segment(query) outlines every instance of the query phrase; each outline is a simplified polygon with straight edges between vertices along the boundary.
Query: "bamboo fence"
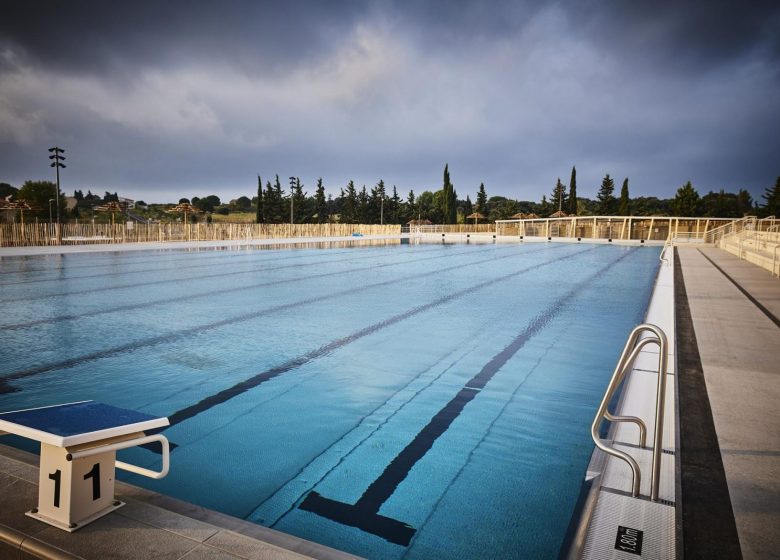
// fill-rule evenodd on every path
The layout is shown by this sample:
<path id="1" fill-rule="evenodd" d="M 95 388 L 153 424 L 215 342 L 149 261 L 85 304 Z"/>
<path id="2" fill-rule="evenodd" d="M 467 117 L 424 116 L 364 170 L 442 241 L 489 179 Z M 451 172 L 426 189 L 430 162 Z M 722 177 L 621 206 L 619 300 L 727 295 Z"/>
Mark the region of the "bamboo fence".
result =
<path id="1" fill-rule="evenodd" d="M 641 240 L 652 241 L 663 241 L 670 237 L 677 242 L 688 240 L 703 240 L 706 234 L 713 229 L 733 221 L 732 218 L 647 217 L 622 216 L 576 216 L 572 217 L 517 220 L 498 220 L 495 225 L 497 235 L 504 236 L 547 237 L 558 237 L 590 239 Z"/>
<path id="2" fill-rule="evenodd" d="M 366 235 L 401 235 L 401 225 L 327 224 L 240 224 L 233 223 L 191 224 L 172 223 L 141 224 L 131 222 L 110 224 L 0 224 L 0 247 L 94 244 L 187 241 L 205 241 L 324 237 L 342 237 L 357 234 Z"/>

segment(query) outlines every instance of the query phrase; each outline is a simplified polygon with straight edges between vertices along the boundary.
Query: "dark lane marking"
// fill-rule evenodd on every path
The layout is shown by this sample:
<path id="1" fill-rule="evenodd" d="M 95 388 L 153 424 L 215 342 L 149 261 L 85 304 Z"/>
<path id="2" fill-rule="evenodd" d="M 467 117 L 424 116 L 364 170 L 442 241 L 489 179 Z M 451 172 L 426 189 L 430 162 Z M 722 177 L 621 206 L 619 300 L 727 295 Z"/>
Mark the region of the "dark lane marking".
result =
<path id="1" fill-rule="evenodd" d="M 185 329 L 148 338 L 100 351 L 11 373 L 0 378 L 0 394 L 12 392 L 18 390 L 8 385 L 10 381 L 70 367 L 116 355 L 122 353 L 182 339 L 192 335 L 210 331 L 231 324 L 269 315 L 281 311 L 355 293 L 361 291 L 392 284 L 415 277 L 411 275 L 399 279 L 395 278 L 376 283 L 348 288 L 339 292 L 309 298 L 256 311 Z M 435 273 L 448 271 L 527 254 L 536 253 L 541 251 L 520 251 L 497 257 L 493 257 L 477 261 L 447 267 L 430 273 Z"/>
<path id="2" fill-rule="evenodd" d="M 102 308 L 78 314 L 65 315 L 8 325 L 0 325 L 3 330 L 15 330 L 32 327 L 37 325 L 78 319 L 127 310 L 134 310 L 182 301 L 188 301 L 195 298 L 204 297 L 213 297 L 215 292 L 211 291 L 149 301 L 142 303 L 122 305 L 110 308 Z M 347 274 L 393 266 L 405 265 L 411 263 L 467 254 L 470 251 L 460 251 L 436 255 L 431 257 L 427 256 L 396 262 L 316 274 L 310 274 L 289 279 L 284 279 L 269 281 L 231 288 L 220 289 L 219 295 L 245 290 L 299 282 L 342 274 Z M 536 251 L 517 253 L 520 254 L 529 254 Z M 431 253 L 434 251 L 424 251 L 424 253 Z"/>
<path id="3" fill-rule="evenodd" d="M 757 300 L 746 290 L 732 277 L 727 273 L 723 269 L 704 253 L 699 249 L 696 250 L 706 259 L 730 281 L 735 286 L 761 311 L 778 327 L 780 327 L 780 320 L 768 309 Z"/>
<path id="4" fill-rule="evenodd" d="M 249 270 L 198 275 L 197 277 L 166 279 L 168 280 L 155 280 L 84 289 L 22 298 L 13 298 L 5 300 L 0 300 L 0 303 L 15 303 L 47 299 L 55 297 L 64 297 L 73 295 L 88 294 L 105 291 L 110 291 L 127 288 L 139 287 L 175 283 L 179 283 L 184 280 L 195 281 L 212 278 L 260 273 L 285 269 L 296 268 L 300 268 L 317 264 L 323 264 L 335 262 L 331 258 L 326 260 L 285 265 L 267 268 L 262 266 L 261 263 L 254 263 L 258 266 Z M 360 260 L 377 256 L 372 254 L 357 256 L 350 260 Z"/>
<path id="5" fill-rule="evenodd" d="M 164 258 L 171 255 L 166 253 L 156 255 L 152 258 L 145 258 L 149 255 L 133 255 L 123 252 L 111 253 L 117 258 L 121 253 L 122 261 L 105 262 L 105 264 L 69 264 L 65 266 L 37 268 L 27 268 L 12 270 L 0 271 L 0 275 L 13 274 L 25 274 L 33 272 L 48 272 L 55 273 L 59 271 L 87 268 L 91 269 L 143 264 L 165 262 L 166 264 L 193 260 L 191 255 L 200 254 L 199 252 L 181 253 L 185 257 L 179 258 Z M 200 256 L 200 260 L 228 259 L 259 256 L 265 253 L 253 249 L 237 251 L 210 251 L 218 254 L 212 254 Z M 285 258 L 303 258 L 310 255 L 297 255 L 293 257 L 268 258 L 264 261 L 279 260 Z M 351 249 L 339 250 L 334 249 L 334 254 L 347 252 Z M 143 259 L 131 259 L 130 256 L 146 257 Z M 138 251 L 143 254 L 149 251 Z"/>
<path id="6" fill-rule="evenodd" d="M 421 394 L 428 390 L 467 356 L 478 348 L 477 339 L 472 337 L 456 344 L 454 348 L 448 348 L 444 354 L 433 362 L 423 367 L 415 376 L 410 378 L 405 384 L 392 391 L 383 401 L 357 419 L 353 426 L 301 466 L 264 499 L 250 510 L 243 518 L 249 520 L 256 519 L 255 514 L 264 504 L 278 496 L 282 490 L 295 481 L 324 455 L 340 444 L 344 444 L 345 439 L 361 427 L 373 423 L 368 432 L 355 442 L 347 443 L 349 449 L 342 452 L 336 464 L 327 469 L 326 474 L 317 481 L 315 485 L 343 464 L 347 457 L 385 426 Z M 401 402 L 391 405 L 398 397 L 424 376 L 446 364 L 448 358 L 453 359 L 449 364 L 431 377 L 421 387 L 414 389 L 411 395 L 402 398 Z M 296 508 L 298 501 L 312 488 L 307 488 L 292 504 L 286 512 L 278 516 L 271 524 L 266 524 L 269 519 L 261 520 L 261 524 L 274 528 L 279 521 Z M 372 423 L 375 413 L 387 407 L 393 408 L 380 422 Z M 303 380 L 298 383 L 290 385 L 291 388 L 297 388 L 308 380 Z M 187 443 L 191 445 L 202 438 Z M 280 397 L 290 389 L 279 393 Z M 469 344 L 465 351 L 462 347 Z M 460 351 L 453 360 L 456 351 Z M 216 427 L 211 433 L 222 427 Z M 270 399 L 277 399 L 276 395 Z"/>
<path id="7" fill-rule="evenodd" d="M 741 559 L 742 554 L 722 457 L 715 428 L 684 279 L 684 275 L 678 251 L 674 251 L 675 317 L 677 348 L 677 370 L 679 433 L 680 496 L 678 500 L 681 506 L 678 522 L 681 526 L 682 542 L 682 552 L 685 558 L 718 558 Z"/>
<path id="8" fill-rule="evenodd" d="M 372 324 L 349 335 L 338 339 L 277 366 L 273 367 L 206 398 L 169 416 L 170 427 L 180 423 L 229 400 L 269 380 L 331 353 L 335 350 L 383 329 L 424 312 L 492 285 L 565 259 L 572 258 L 597 249 L 594 247 L 565 255 L 557 259 L 533 265 L 484 281 L 416 307 L 382 321 Z M 450 269 L 459 269 L 465 265 L 458 265 Z M 488 261 L 498 260 L 494 258 Z"/>
<path id="9" fill-rule="evenodd" d="M 159 272 L 168 271 L 175 272 L 186 269 L 209 268 L 221 267 L 235 265 L 257 265 L 270 262 L 284 261 L 309 257 L 310 255 L 295 255 L 273 258 L 261 259 L 247 262 L 243 260 L 236 262 L 210 263 L 203 263 L 184 265 L 178 265 L 132 270 L 124 270 L 77 276 L 62 276 L 46 278 L 24 280 L 0 283 L 0 286 L 9 286 L 38 283 L 51 282 L 61 282 L 65 280 L 77 280 L 123 276 L 133 274 L 143 274 L 153 272 Z M 176 259 L 177 262 L 185 259 Z M 102 265 L 105 266 L 117 266 L 115 265 Z"/>
<path id="10" fill-rule="evenodd" d="M 406 523 L 378 514 L 379 509 L 390 498 L 418 461 L 431 449 L 435 442 L 451 425 L 464 409 L 507 362 L 533 337 L 544 329 L 584 287 L 627 257 L 632 252 L 627 252 L 580 281 L 548 308 L 534 317 L 531 322 L 513 341 L 497 354 L 475 375 L 458 392 L 390 463 L 376 480 L 372 482 L 354 505 L 327 498 L 312 490 L 300 504 L 299 508 L 343 524 L 357 528 L 383 538 L 391 543 L 408 546 L 417 529 Z"/>

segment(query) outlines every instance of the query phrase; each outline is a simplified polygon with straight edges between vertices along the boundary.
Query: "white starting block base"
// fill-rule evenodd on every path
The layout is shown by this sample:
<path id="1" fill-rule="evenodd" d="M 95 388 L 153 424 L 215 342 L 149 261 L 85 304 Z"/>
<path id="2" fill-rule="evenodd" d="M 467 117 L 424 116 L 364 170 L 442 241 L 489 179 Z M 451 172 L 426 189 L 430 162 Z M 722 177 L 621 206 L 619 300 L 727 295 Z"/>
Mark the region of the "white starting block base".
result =
<path id="1" fill-rule="evenodd" d="M 77 530 L 92 521 L 120 507 L 114 497 L 116 451 L 104 451 L 74 460 L 72 454 L 89 449 L 96 450 L 123 441 L 130 441 L 144 436 L 142 434 L 96 441 L 67 448 L 41 443 L 38 507 L 26 513 L 29 516 L 70 532 Z"/>
<path id="2" fill-rule="evenodd" d="M 158 418 L 132 411 L 87 401 L 0 414 L 0 429 L 39 441 L 41 445 L 39 479 L 38 507 L 25 513 L 30 517 L 69 532 L 73 532 L 125 505 L 114 497 L 115 469 L 118 468 L 155 479 L 165 477 L 169 468 L 169 443 L 163 435 L 146 436 L 143 430 L 160 428 L 169 425 L 167 418 Z M 154 471 L 116 460 L 116 451 L 158 441 L 162 446 L 162 471 Z"/>
<path id="3" fill-rule="evenodd" d="M 106 515 L 122 507 L 126 504 L 118 500 L 114 500 L 112 504 L 100 511 L 81 520 L 80 523 L 65 524 L 55 519 L 47 517 L 39 513 L 37 509 L 29 510 L 25 515 L 71 533 Z"/>

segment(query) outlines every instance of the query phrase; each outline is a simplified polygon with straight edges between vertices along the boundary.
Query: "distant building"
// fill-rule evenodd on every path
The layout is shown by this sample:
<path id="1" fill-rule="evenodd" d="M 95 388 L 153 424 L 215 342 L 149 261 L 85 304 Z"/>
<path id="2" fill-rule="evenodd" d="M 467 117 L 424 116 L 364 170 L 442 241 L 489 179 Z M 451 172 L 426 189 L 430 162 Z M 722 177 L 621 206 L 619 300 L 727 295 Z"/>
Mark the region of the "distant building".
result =
<path id="1" fill-rule="evenodd" d="M 118 200 L 119 204 L 124 208 L 129 209 L 134 209 L 136 206 L 135 200 L 127 198 L 119 197 Z"/>

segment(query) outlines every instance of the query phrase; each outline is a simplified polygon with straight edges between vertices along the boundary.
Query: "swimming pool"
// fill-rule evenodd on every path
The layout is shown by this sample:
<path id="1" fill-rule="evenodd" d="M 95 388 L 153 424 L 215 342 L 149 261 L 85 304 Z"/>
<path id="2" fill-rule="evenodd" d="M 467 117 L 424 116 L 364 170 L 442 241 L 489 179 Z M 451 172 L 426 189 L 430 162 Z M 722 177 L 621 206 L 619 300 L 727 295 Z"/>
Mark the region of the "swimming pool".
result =
<path id="1" fill-rule="evenodd" d="M 174 445 L 171 474 L 160 482 L 128 475 L 132 483 L 369 558 L 556 558 L 571 517 L 592 448 L 588 428 L 628 331 L 644 317 L 658 266 L 658 248 L 565 244 L 493 245 L 405 245 L 348 249 L 111 253 L 0 260 L 0 302 L 2 309 L 0 411 L 89 399 L 172 418 L 166 435 Z M 128 460 L 149 466 L 159 460 L 153 451 L 140 449 L 126 452 Z"/>

